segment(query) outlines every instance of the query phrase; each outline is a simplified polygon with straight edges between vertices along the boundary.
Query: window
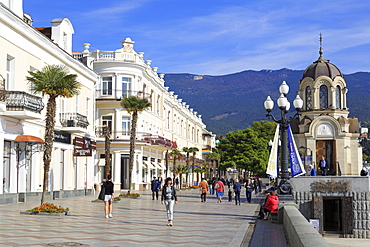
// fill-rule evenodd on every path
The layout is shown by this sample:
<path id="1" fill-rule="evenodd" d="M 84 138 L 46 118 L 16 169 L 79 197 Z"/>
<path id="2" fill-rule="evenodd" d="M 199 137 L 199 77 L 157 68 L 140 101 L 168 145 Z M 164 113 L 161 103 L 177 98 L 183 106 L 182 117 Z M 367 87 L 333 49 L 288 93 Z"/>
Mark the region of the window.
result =
<path id="1" fill-rule="evenodd" d="M 112 130 L 112 116 L 102 116 L 102 125 L 105 126 L 109 127 L 110 130 Z"/>
<path id="2" fill-rule="evenodd" d="M 131 78 L 122 78 L 122 97 L 132 95 L 130 94 L 131 90 Z"/>
<path id="3" fill-rule="evenodd" d="M 170 127 L 170 111 L 168 111 L 167 120 L 167 129 L 171 128 Z"/>
<path id="4" fill-rule="evenodd" d="M 328 90 L 327 86 L 323 85 L 321 86 L 320 87 L 320 109 L 327 109 L 328 107 Z"/>
<path id="5" fill-rule="evenodd" d="M 112 95 L 112 77 L 102 77 L 102 95 Z"/>
<path id="6" fill-rule="evenodd" d="M 306 110 L 311 110 L 312 108 L 312 92 L 310 87 L 308 86 L 306 89 Z"/>
<path id="7" fill-rule="evenodd" d="M 90 98 L 87 97 L 86 100 L 86 116 L 88 120 L 89 118 L 89 110 Z"/>
<path id="8" fill-rule="evenodd" d="M 151 107 L 151 111 L 154 111 L 154 92 L 155 91 L 151 90 L 150 99 Z"/>
<path id="9" fill-rule="evenodd" d="M 79 105 L 79 95 L 76 95 L 76 113 L 78 113 L 80 108 Z"/>
<path id="10" fill-rule="evenodd" d="M 11 142 L 9 141 L 4 141 L 3 156 L 3 193 L 10 193 L 10 169 L 11 165 L 10 160 L 11 162 Z"/>
<path id="11" fill-rule="evenodd" d="M 6 68 L 6 90 L 10 90 L 13 89 L 14 85 L 14 65 L 15 61 L 14 57 L 12 57 L 8 55 L 7 57 Z"/>
<path id="12" fill-rule="evenodd" d="M 161 114 L 160 113 L 160 95 L 158 95 L 157 98 L 157 115 Z"/>
<path id="13" fill-rule="evenodd" d="M 339 86 L 337 86 L 336 89 L 336 95 L 335 93 L 336 99 L 336 108 L 339 109 L 341 108 L 341 90 Z"/>
<path id="14" fill-rule="evenodd" d="M 65 150 L 63 149 L 61 149 L 60 156 L 60 190 L 63 190 L 64 188 L 64 171 L 65 155 Z"/>
<path id="15" fill-rule="evenodd" d="M 123 116 L 122 119 L 122 134 L 125 135 L 129 135 L 130 133 L 130 117 L 126 116 Z"/>

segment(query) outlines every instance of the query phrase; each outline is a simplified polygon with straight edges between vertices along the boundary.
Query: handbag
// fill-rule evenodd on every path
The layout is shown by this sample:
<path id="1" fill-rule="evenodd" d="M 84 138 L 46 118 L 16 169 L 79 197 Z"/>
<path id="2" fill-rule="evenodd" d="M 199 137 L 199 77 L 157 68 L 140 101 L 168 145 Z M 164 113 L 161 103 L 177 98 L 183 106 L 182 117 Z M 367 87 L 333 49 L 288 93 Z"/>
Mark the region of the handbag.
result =
<path id="1" fill-rule="evenodd" d="M 100 191 L 98 198 L 100 200 L 104 200 L 105 198 L 105 188 L 104 184 L 103 184 Z"/>
<path id="2" fill-rule="evenodd" d="M 214 187 L 216 189 L 218 189 L 220 186 L 219 182 L 218 184 L 217 182 Z"/>

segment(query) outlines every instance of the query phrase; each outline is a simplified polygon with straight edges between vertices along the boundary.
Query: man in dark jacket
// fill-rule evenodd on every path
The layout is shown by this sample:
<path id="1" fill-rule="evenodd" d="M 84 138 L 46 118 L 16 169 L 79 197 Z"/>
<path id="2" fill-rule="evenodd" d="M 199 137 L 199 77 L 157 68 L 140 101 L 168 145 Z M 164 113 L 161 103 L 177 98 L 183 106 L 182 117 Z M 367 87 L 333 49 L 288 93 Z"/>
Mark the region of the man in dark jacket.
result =
<path id="1" fill-rule="evenodd" d="M 160 189 L 160 185 L 161 186 L 159 181 L 155 178 L 157 177 L 153 177 L 153 180 L 151 182 L 152 200 L 154 200 L 155 196 L 158 201 L 158 194 Z"/>
<path id="2" fill-rule="evenodd" d="M 329 171 L 329 167 L 330 168 L 328 163 L 324 156 L 322 156 L 320 161 L 319 162 L 319 167 L 321 171 L 321 175 L 323 176 L 327 176 L 327 172 Z"/>

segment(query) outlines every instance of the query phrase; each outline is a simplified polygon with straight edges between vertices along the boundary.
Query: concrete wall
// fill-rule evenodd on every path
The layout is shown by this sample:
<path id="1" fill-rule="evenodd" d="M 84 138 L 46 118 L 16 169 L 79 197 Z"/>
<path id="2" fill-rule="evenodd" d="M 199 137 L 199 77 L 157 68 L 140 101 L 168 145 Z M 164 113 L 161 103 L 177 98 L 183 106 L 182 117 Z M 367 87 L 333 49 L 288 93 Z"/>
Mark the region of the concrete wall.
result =
<path id="1" fill-rule="evenodd" d="M 290 246 L 299 247 L 319 247 L 317 246 L 324 247 L 329 246 L 328 244 L 322 237 L 305 218 L 299 211 L 295 206 L 283 206 L 283 216 L 284 228 L 285 228 Z"/>

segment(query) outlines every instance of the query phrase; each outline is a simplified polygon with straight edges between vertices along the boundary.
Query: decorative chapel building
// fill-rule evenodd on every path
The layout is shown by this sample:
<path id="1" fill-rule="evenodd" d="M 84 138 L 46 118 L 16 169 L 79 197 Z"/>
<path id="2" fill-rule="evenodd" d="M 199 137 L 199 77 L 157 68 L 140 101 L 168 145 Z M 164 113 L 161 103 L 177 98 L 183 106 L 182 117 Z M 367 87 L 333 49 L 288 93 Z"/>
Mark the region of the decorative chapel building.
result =
<path id="1" fill-rule="evenodd" d="M 324 155 L 330 166 L 330 171 L 327 175 L 359 175 L 362 164 L 362 148 L 358 145 L 359 129 L 359 122 L 357 118 L 349 118 L 349 109 L 347 106 L 347 85 L 342 73 L 335 65 L 324 59 L 322 47 L 320 50 L 318 59 L 307 67 L 300 82 L 298 92 L 304 103 L 300 120 L 295 127 L 295 135 L 298 147 L 304 148 L 305 155 L 311 155 L 312 159 L 312 164 L 317 170 L 319 161 Z"/>

